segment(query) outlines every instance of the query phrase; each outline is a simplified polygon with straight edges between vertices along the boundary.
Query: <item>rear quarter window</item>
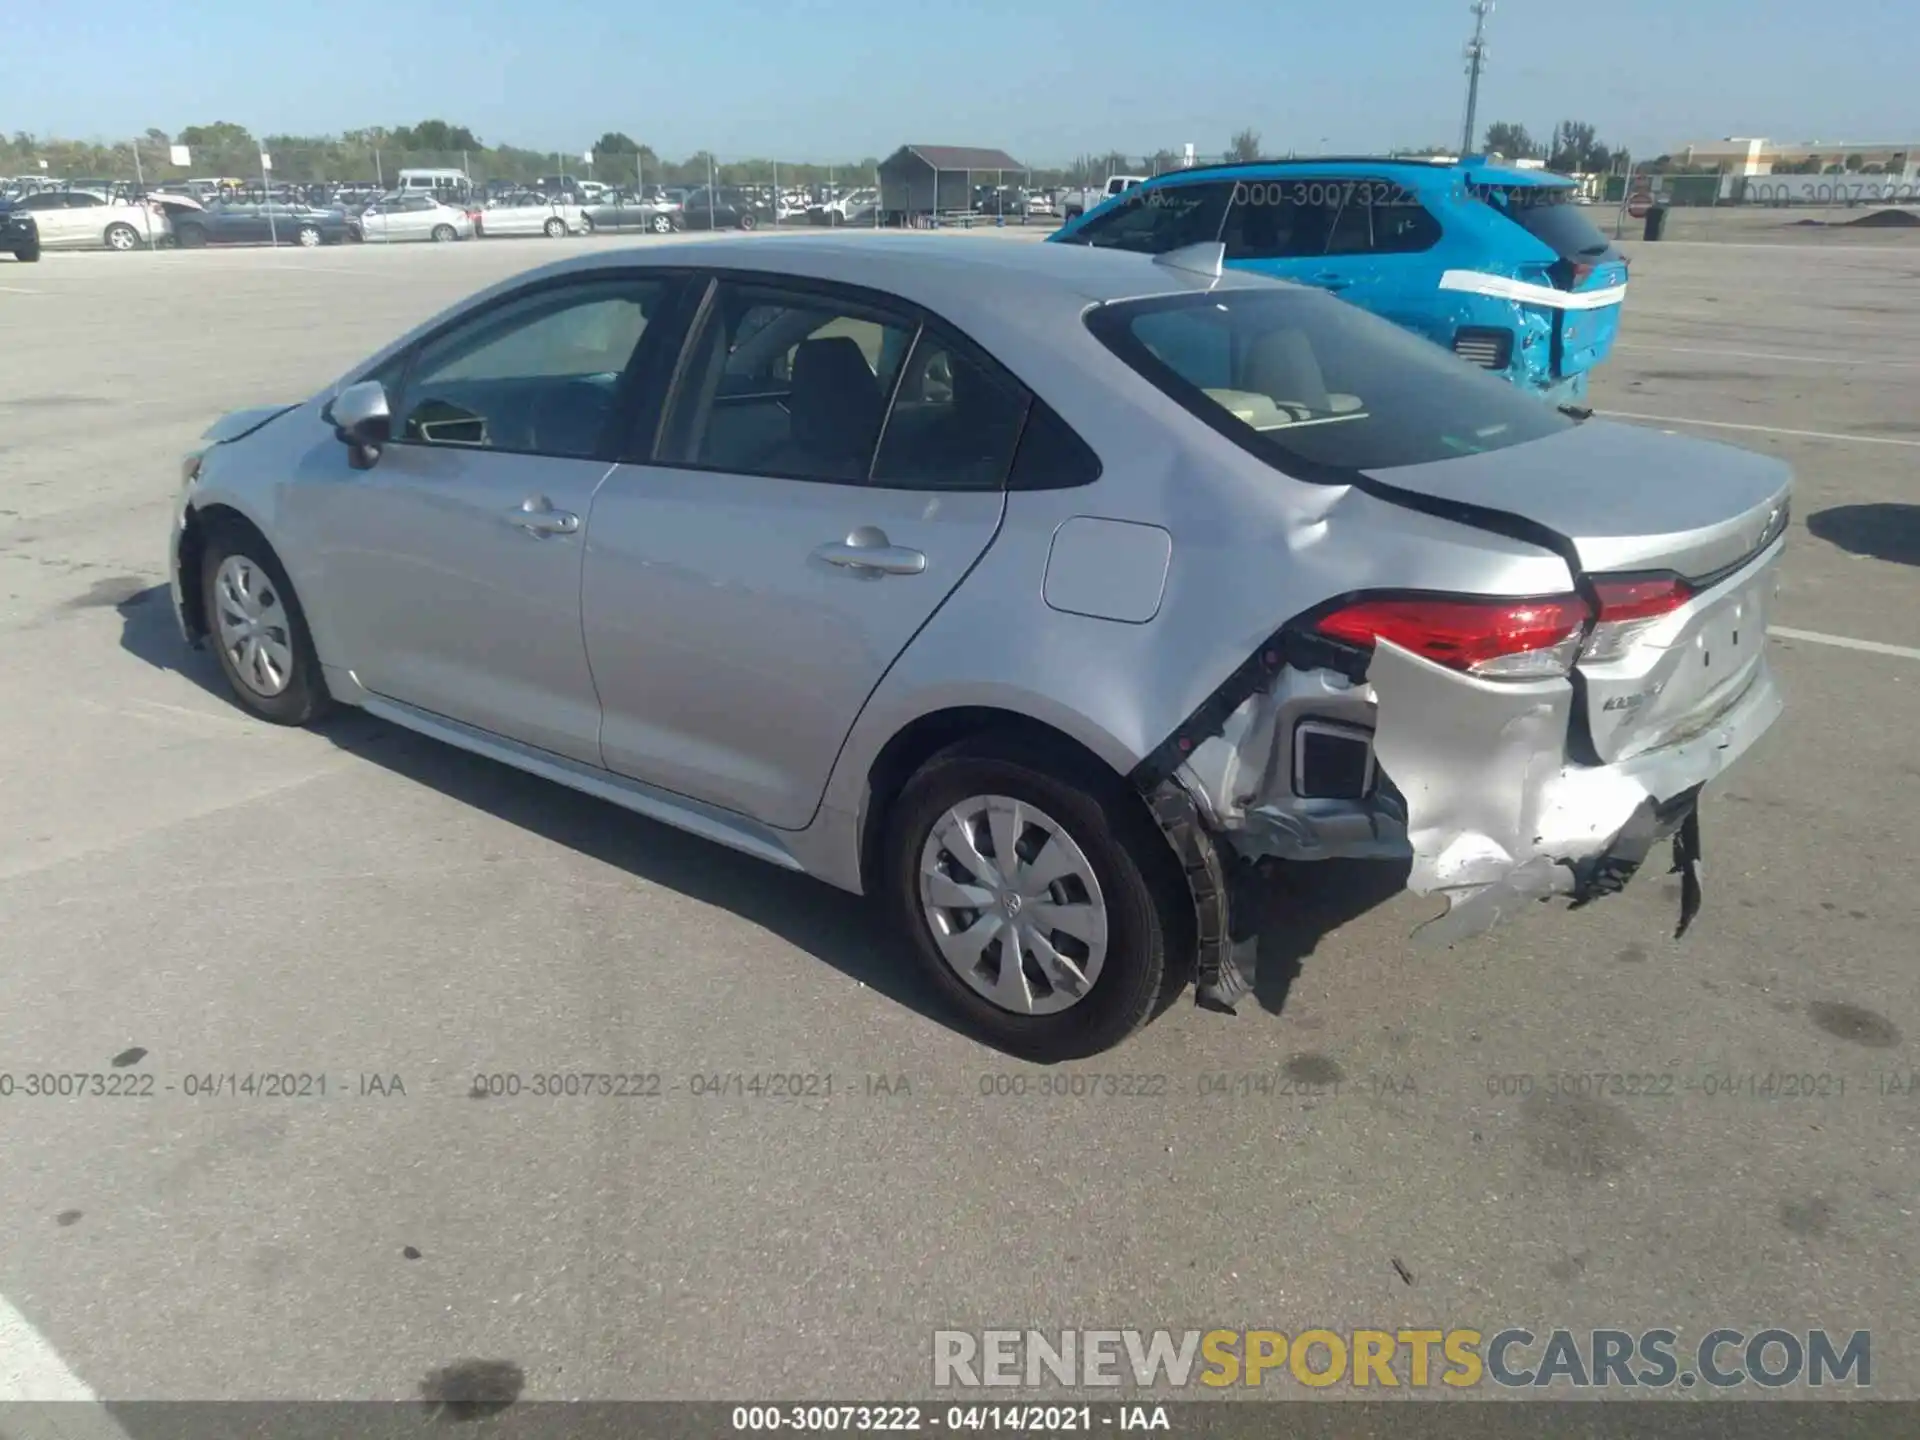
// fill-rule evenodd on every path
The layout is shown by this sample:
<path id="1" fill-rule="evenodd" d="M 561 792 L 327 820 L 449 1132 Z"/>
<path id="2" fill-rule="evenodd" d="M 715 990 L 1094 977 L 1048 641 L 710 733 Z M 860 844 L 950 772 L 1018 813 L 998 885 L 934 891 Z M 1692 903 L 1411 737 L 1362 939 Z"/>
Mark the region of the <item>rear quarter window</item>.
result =
<path id="1" fill-rule="evenodd" d="M 1529 443 L 1569 428 L 1572 422 L 1538 400 L 1400 327 L 1321 292 L 1277 285 L 1109 304 L 1089 312 L 1087 326 L 1115 354 L 1199 419 L 1284 471 L 1301 479 L 1342 481 L 1355 472 L 1434 462 Z"/>

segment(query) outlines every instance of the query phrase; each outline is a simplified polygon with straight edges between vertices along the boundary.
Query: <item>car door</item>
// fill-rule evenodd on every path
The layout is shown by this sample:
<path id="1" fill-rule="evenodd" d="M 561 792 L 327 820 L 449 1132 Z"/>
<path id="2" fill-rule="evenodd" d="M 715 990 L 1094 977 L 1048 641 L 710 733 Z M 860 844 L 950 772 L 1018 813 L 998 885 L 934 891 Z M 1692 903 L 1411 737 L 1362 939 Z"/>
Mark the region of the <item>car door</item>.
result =
<path id="1" fill-rule="evenodd" d="M 435 203 L 428 197 L 420 195 L 405 195 L 397 198 L 387 208 L 385 238 L 391 241 L 425 240 L 430 232 Z"/>
<path id="2" fill-rule="evenodd" d="M 92 233 L 92 221 L 99 204 L 94 197 L 73 192 L 49 191 L 27 197 L 23 203 L 35 216 L 44 249 L 75 248 L 98 240 Z"/>
<path id="3" fill-rule="evenodd" d="M 1441 224 L 1412 191 L 1384 177 L 1362 175 L 1342 184 L 1324 254 L 1304 278 L 1348 301 L 1445 344 L 1452 343 L 1452 322 L 1439 304 L 1438 274 L 1429 254 L 1442 238 Z"/>
<path id="4" fill-rule="evenodd" d="M 774 277 L 717 279 L 694 326 L 659 434 L 643 435 L 596 495 L 583 590 L 583 625 L 603 708 L 602 751 L 609 770 L 787 829 L 810 824 L 840 745 L 879 679 L 990 544 L 1003 515 L 1004 481 L 1028 400 L 1021 388 L 983 356 L 974 361 L 960 406 L 940 354 L 974 354 L 910 308 L 861 290 Z"/>
<path id="5" fill-rule="evenodd" d="M 393 438 L 369 470 L 353 470 L 345 446 L 323 441 L 291 492 L 308 550 L 316 560 L 315 586 L 342 660 L 372 693 L 582 762 L 599 763 L 599 709 L 580 626 L 581 563 L 593 494 L 612 464 L 628 376 L 644 358 L 649 328 L 675 287 L 668 277 L 619 274 L 535 282 L 452 322 L 388 372 Z"/>
<path id="6" fill-rule="evenodd" d="M 380 198 L 371 203 L 364 212 L 361 220 L 363 240 L 370 242 L 383 242 L 388 240 L 392 206 L 398 202 Z"/>
<path id="7" fill-rule="evenodd" d="M 1337 290 L 1352 282 L 1331 270 L 1325 262 L 1328 242 L 1342 203 L 1344 180 L 1338 176 L 1290 175 L 1274 179 L 1252 179 L 1236 184 L 1220 235 L 1228 265 Z"/>

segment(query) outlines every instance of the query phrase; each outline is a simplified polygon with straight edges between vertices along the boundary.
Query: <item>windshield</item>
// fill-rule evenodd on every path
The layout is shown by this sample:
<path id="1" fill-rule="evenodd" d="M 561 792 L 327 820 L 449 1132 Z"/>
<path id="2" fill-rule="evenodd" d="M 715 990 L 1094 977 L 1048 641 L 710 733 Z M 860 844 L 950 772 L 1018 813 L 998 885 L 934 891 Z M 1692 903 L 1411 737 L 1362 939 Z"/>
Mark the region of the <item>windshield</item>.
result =
<path id="1" fill-rule="evenodd" d="M 1087 323 L 1097 337 L 1139 373 L 1215 428 L 1280 468 L 1311 479 L 1418 464 L 1501 449 L 1554 435 L 1573 423 L 1550 407 L 1429 342 L 1327 294 L 1292 287 L 1261 287 L 1110 304 L 1090 311 Z"/>
<path id="2" fill-rule="evenodd" d="M 1475 186 L 1476 196 L 1548 246 L 1562 259 L 1589 264 L 1616 258 L 1618 254 L 1610 240 L 1590 221 L 1582 208 L 1574 204 L 1571 187 L 1517 186 L 1508 188 Z"/>

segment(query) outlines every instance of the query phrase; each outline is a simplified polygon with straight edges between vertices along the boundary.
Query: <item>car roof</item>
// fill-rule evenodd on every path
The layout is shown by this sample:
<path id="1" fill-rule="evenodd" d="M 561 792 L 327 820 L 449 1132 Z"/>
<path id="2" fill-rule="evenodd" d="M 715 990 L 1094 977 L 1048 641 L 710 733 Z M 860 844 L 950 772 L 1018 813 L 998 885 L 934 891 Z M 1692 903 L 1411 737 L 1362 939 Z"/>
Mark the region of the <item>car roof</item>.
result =
<path id="1" fill-rule="evenodd" d="M 1028 242 L 994 237 L 884 233 L 863 235 L 721 237 L 602 252 L 561 261 L 544 269 L 546 275 L 633 266 L 727 268 L 863 285 L 897 295 L 956 320 L 979 310 L 1059 302 L 1078 312 L 1090 303 L 1219 289 L 1261 288 L 1287 282 L 1230 268 L 1215 281 L 1156 262 L 1154 257 L 1118 250 Z"/>
<path id="2" fill-rule="evenodd" d="M 1250 173 L 1270 172 L 1278 174 L 1307 169 L 1327 171 L 1352 169 L 1403 177 L 1464 172 L 1472 182 L 1505 186 L 1571 187 L 1574 181 L 1555 172 L 1517 168 L 1486 156 L 1468 156 L 1451 162 L 1401 157 L 1330 156 L 1226 163 L 1175 170 L 1153 177 L 1149 184 L 1229 175 L 1243 178 Z"/>

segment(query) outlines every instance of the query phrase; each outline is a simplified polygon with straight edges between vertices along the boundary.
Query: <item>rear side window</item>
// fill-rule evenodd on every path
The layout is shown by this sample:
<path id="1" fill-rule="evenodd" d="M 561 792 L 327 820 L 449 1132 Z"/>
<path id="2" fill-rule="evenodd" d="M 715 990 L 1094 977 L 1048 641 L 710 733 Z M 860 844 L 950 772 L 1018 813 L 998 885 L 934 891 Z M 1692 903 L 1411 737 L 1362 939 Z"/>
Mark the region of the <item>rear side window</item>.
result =
<path id="1" fill-rule="evenodd" d="M 1507 448 L 1560 432 L 1574 423 L 1551 408 L 1392 323 L 1317 291 L 1262 287 L 1117 303 L 1092 310 L 1086 321 L 1097 337 L 1127 363 L 1201 420 L 1299 479 L 1341 480 L 1358 471 L 1426 463 Z"/>
<path id="2" fill-rule="evenodd" d="M 1618 257 L 1613 244 L 1573 201 L 1571 187 L 1519 186 L 1507 188 L 1476 186 L 1473 194 L 1553 250 L 1560 259 L 1589 264 Z"/>
<path id="3" fill-rule="evenodd" d="M 1068 240 L 1072 243 L 1159 255 L 1188 245 L 1217 241 L 1234 191 L 1231 183 L 1219 182 L 1132 189 L 1118 206 L 1085 222 Z"/>

